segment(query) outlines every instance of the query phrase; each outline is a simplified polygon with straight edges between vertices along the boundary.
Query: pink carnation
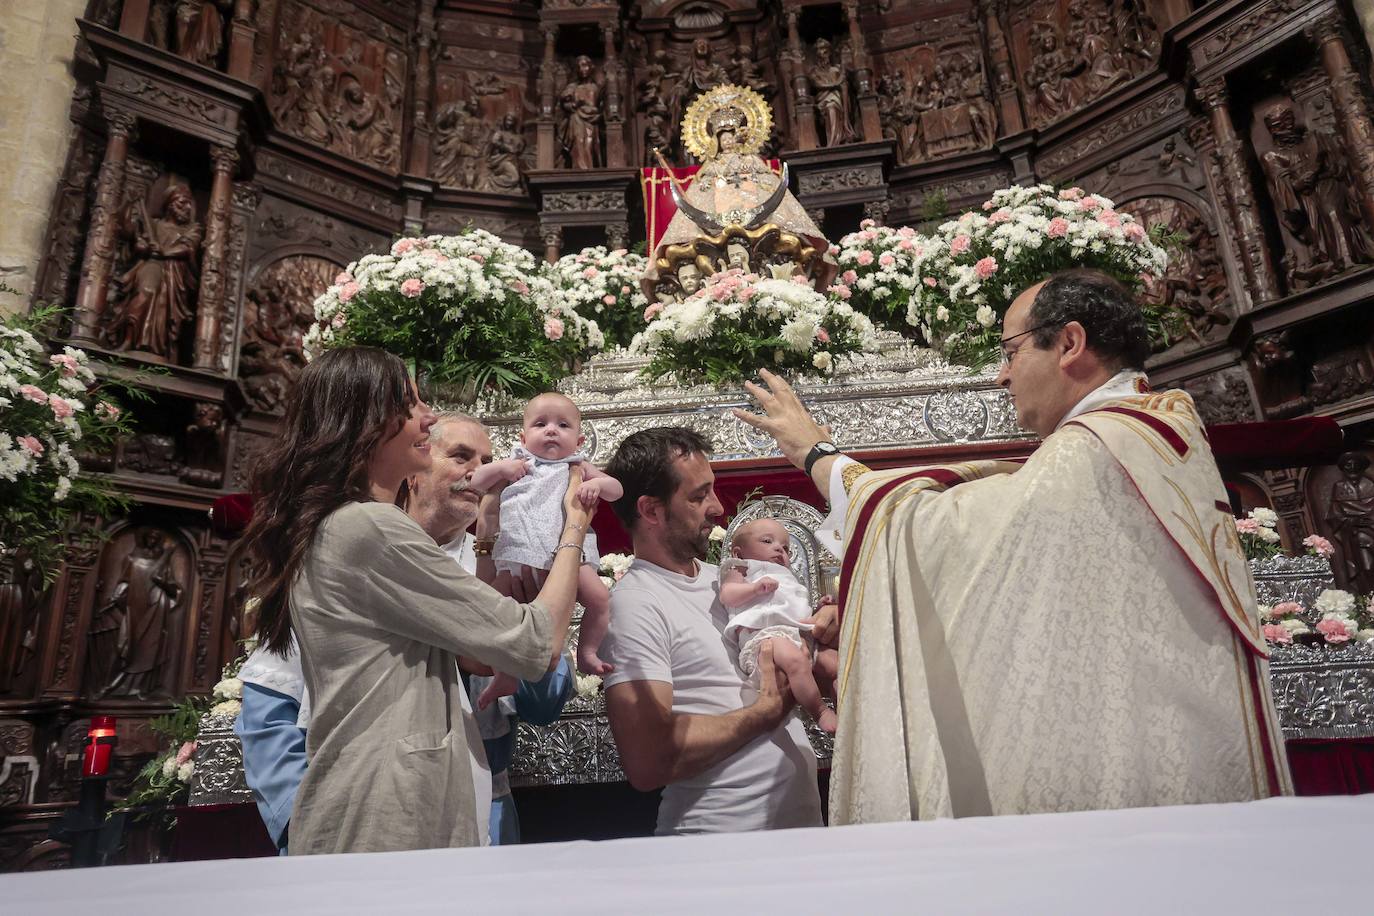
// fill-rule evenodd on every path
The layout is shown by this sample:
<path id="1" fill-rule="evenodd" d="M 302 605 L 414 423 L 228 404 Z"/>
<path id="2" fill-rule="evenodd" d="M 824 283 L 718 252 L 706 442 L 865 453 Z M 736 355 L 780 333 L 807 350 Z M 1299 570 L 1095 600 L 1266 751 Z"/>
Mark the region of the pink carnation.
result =
<path id="1" fill-rule="evenodd" d="M 869 229 L 876 226 L 876 221 L 870 218 L 865 218 L 859 223 L 860 229 Z"/>
<path id="2" fill-rule="evenodd" d="M 1126 238 L 1130 241 L 1138 243 L 1144 240 L 1147 234 L 1145 228 L 1138 223 L 1132 222 L 1124 227 L 1123 232 Z"/>
<path id="3" fill-rule="evenodd" d="M 1235 519 L 1236 530 L 1241 534 L 1246 535 L 1257 535 L 1260 527 L 1258 522 L 1251 518 Z"/>
<path id="4" fill-rule="evenodd" d="M 102 401 L 97 404 L 95 411 L 96 415 L 105 419 L 114 420 L 118 418 L 122 412 L 119 407 L 109 402 Z"/>
<path id="5" fill-rule="evenodd" d="M 468 255 L 468 258 L 478 264 L 484 264 L 485 260 L 485 257 L 479 253 L 474 252 Z"/>
<path id="6" fill-rule="evenodd" d="M 511 288 L 517 293 L 521 295 L 528 294 L 530 290 L 527 284 L 520 280 L 516 280 L 511 284 Z"/>
<path id="7" fill-rule="evenodd" d="M 904 226 L 897 230 L 897 232 L 900 237 L 904 239 L 909 239 L 915 236 L 915 230 L 909 226 Z"/>
<path id="8" fill-rule="evenodd" d="M 957 255 L 968 251 L 971 245 L 971 240 L 969 236 L 961 234 L 955 237 L 950 244 L 950 251 L 952 255 Z"/>
<path id="9" fill-rule="evenodd" d="M 856 258 L 857 263 L 862 266 L 867 266 L 873 263 L 874 259 L 872 252 L 865 250 L 864 251 L 860 251 Z"/>
<path id="10" fill-rule="evenodd" d="M 1097 216 L 1098 220 L 1108 227 L 1117 228 L 1121 225 L 1121 217 L 1115 211 L 1109 210 L 1105 210 Z"/>
<path id="11" fill-rule="evenodd" d="M 359 291 L 360 287 L 356 282 L 348 282 L 342 286 L 339 292 L 339 299 L 345 303 L 351 300 Z"/>
<path id="12" fill-rule="evenodd" d="M 563 321 L 555 317 L 547 317 L 544 323 L 544 333 L 547 339 L 552 341 L 556 341 L 562 338 L 565 330 Z"/>
<path id="13" fill-rule="evenodd" d="M 999 224 L 1010 220 L 1012 215 L 1010 209 L 1003 207 L 998 210 L 989 216 L 988 220 L 990 224 Z"/>
<path id="14" fill-rule="evenodd" d="M 74 407 L 66 400 L 56 395 L 49 396 L 48 405 L 57 419 L 63 419 L 71 417 L 75 412 Z"/>
<path id="15" fill-rule="evenodd" d="M 819 342 L 824 343 L 830 342 L 831 338 L 829 334 L 824 327 L 818 327 L 816 333 L 816 338 Z"/>
<path id="16" fill-rule="evenodd" d="M 340 311 L 334 315 L 330 322 L 330 326 L 335 329 L 340 329 L 345 325 L 347 316 L 344 312 Z"/>
<path id="17" fill-rule="evenodd" d="M 1067 236 L 1069 228 L 1067 221 L 1061 217 L 1057 217 L 1049 221 L 1046 230 L 1046 234 L 1051 238 L 1062 238 Z"/>
<path id="18" fill-rule="evenodd" d="M 835 244 L 832 244 L 828 247 L 827 252 L 830 256 L 834 257 L 840 255 L 840 250 L 839 246 Z"/>
<path id="19" fill-rule="evenodd" d="M 980 279 L 987 279 L 997 272 L 999 265 L 995 258 L 989 256 L 981 259 L 974 265 L 975 271 L 977 275 Z"/>
<path id="20" fill-rule="evenodd" d="M 872 241 L 876 240 L 878 236 L 877 232 L 871 229 L 860 231 L 859 236 L 862 241 Z"/>
<path id="21" fill-rule="evenodd" d="M 847 300 L 852 297 L 852 291 L 849 286 L 842 284 L 835 284 L 830 287 L 828 291 L 842 299 Z"/>
<path id="22" fill-rule="evenodd" d="M 197 746 L 197 741 L 186 741 L 178 751 L 176 757 L 177 766 L 183 765 L 191 760 Z"/>
<path id="23" fill-rule="evenodd" d="M 622 294 L 628 294 L 632 291 L 629 285 L 622 285 L 620 292 Z"/>
<path id="24" fill-rule="evenodd" d="M 1102 205 L 1099 199 L 1093 195 L 1088 195 L 1079 202 L 1079 208 L 1083 211 L 1090 212 L 1099 209 L 1101 209 Z"/>
<path id="25" fill-rule="evenodd" d="M 903 238 L 905 239 L 900 240 L 898 244 L 899 249 L 906 251 L 911 251 L 916 245 L 909 239 Z"/>
<path id="26" fill-rule="evenodd" d="M 1318 622 L 1315 629 L 1320 632 L 1328 643 L 1338 644 L 1348 641 L 1350 637 L 1349 629 L 1343 620 L 1328 618 Z"/>
<path id="27" fill-rule="evenodd" d="M 1085 192 L 1077 186 L 1059 191 L 1059 199 L 1068 201 L 1081 199 Z"/>
<path id="28" fill-rule="evenodd" d="M 1280 644 L 1291 644 L 1292 640 L 1292 636 L 1287 628 L 1279 624 L 1265 624 L 1262 628 L 1263 634 L 1266 640 L 1273 643 Z"/>
<path id="29" fill-rule="evenodd" d="M 878 262 L 881 267 L 891 267 L 895 262 L 895 258 L 892 254 L 885 252 L 879 257 Z"/>
<path id="30" fill-rule="evenodd" d="M 606 305 L 614 305 L 616 302 L 616 296 L 609 294 L 602 297 L 602 302 Z"/>
<path id="31" fill-rule="evenodd" d="M 658 314 L 662 311 L 664 307 L 662 303 L 651 303 L 644 311 L 643 316 L 645 322 L 649 322 Z"/>
<path id="32" fill-rule="evenodd" d="M 334 285 L 339 286 L 354 282 L 354 277 L 346 271 L 338 273 L 334 280 Z"/>
<path id="33" fill-rule="evenodd" d="M 1302 605 L 1293 601 L 1287 601 L 1276 604 L 1271 611 L 1271 616 L 1276 619 L 1291 616 L 1295 616 L 1302 613 L 1303 609 Z"/>
<path id="34" fill-rule="evenodd" d="M 399 256 L 409 252 L 417 247 L 417 240 L 410 238 L 404 238 L 397 241 L 393 247 L 393 256 Z"/>
<path id="35" fill-rule="evenodd" d="M 790 278 L 793 283 L 803 287 L 810 287 L 812 283 L 805 275 L 794 273 Z"/>
<path id="36" fill-rule="evenodd" d="M 16 441 L 20 445 L 26 450 L 36 457 L 40 456 L 44 453 L 45 448 L 42 442 L 32 435 L 18 437 Z"/>
<path id="37" fill-rule="evenodd" d="M 926 276 L 923 281 L 927 286 L 933 288 L 938 285 L 937 281 L 934 277 Z"/>
<path id="38" fill-rule="evenodd" d="M 31 384 L 26 384 L 19 387 L 19 392 L 25 399 L 38 404 L 47 404 L 49 395 L 40 388 Z"/>
<path id="39" fill-rule="evenodd" d="M 1335 553 L 1334 548 L 1331 542 L 1323 537 L 1314 534 L 1309 536 L 1303 540 L 1302 544 L 1310 549 L 1319 556 L 1329 558 Z"/>
<path id="40" fill-rule="evenodd" d="M 54 354 L 48 359 L 51 365 L 61 368 L 61 373 L 63 377 L 70 378 L 76 375 L 78 370 L 79 364 L 76 358 L 67 354 Z"/>
<path id="41" fill-rule="evenodd" d="M 400 292 L 405 296 L 411 298 L 417 297 L 423 292 L 425 285 L 419 278 L 411 278 L 402 282 L 400 286 Z"/>
<path id="42" fill-rule="evenodd" d="M 994 208 L 995 204 L 993 200 L 989 199 L 982 204 L 982 209 L 985 211 L 991 210 Z"/>
<path id="43" fill-rule="evenodd" d="M 857 281 L 858 277 L 857 273 L 853 269 L 847 270 L 841 275 L 841 280 L 846 284 L 852 285 Z"/>
<path id="44" fill-rule="evenodd" d="M 587 266 L 582 272 L 582 276 L 587 279 L 593 279 L 600 273 L 595 266 Z"/>
<path id="45" fill-rule="evenodd" d="M 436 249 L 430 249 L 425 252 L 435 263 L 447 263 L 450 259 L 448 256 Z"/>

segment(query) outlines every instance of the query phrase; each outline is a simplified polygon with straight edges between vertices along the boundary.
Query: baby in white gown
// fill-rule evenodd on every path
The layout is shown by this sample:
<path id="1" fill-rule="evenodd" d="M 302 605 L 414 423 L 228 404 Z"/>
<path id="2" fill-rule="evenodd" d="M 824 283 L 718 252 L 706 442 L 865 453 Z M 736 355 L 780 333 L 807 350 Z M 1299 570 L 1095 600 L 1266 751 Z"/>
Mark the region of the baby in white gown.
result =
<path id="1" fill-rule="evenodd" d="M 837 716 L 825 703 L 814 676 L 808 624 L 801 622 L 812 614 L 807 591 L 790 570 L 790 538 L 785 528 L 774 519 L 762 518 L 740 527 L 733 538 L 730 556 L 720 566 L 720 601 L 732 614 L 724 634 L 737 651 L 741 672 L 758 683 L 757 659 L 765 641 L 772 639 L 774 664 L 787 675 L 793 696 L 825 732 L 835 732 Z M 817 654 L 813 664 L 833 679 L 839 657 L 835 649 L 822 649 Z"/>

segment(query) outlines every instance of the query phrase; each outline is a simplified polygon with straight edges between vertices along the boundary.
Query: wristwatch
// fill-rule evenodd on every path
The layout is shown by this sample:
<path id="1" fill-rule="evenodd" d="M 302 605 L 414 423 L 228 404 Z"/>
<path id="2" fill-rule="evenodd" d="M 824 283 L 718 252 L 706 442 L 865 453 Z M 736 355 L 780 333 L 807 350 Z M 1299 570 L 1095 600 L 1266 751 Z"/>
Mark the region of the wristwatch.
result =
<path id="1" fill-rule="evenodd" d="M 814 444 L 806 456 L 804 463 L 804 471 L 809 477 L 816 462 L 827 456 L 840 454 L 840 451 L 833 442 L 823 440 Z"/>

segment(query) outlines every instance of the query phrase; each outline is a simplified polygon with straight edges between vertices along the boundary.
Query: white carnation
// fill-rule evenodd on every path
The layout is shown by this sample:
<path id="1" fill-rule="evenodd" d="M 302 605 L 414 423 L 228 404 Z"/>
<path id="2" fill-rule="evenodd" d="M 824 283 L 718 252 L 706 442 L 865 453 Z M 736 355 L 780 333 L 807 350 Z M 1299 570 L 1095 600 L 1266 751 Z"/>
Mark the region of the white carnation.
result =
<path id="1" fill-rule="evenodd" d="M 1326 589 L 1321 592 L 1314 604 L 1315 609 L 1320 612 L 1326 617 L 1333 615 L 1347 615 L 1355 609 L 1355 599 L 1349 592 L 1337 589 Z"/>
<path id="2" fill-rule="evenodd" d="M 1272 528 L 1276 527 L 1278 521 L 1278 517 L 1275 511 L 1268 508 L 1261 507 L 1252 510 L 1248 515 L 1263 527 Z"/>
<path id="3" fill-rule="evenodd" d="M 193 761 L 188 761 L 176 768 L 176 776 L 178 780 L 184 783 L 189 783 L 195 771 L 195 765 Z M 175 764 L 175 759 L 173 758 L 171 763 Z"/>
<path id="4" fill-rule="evenodd" d="M 996 322 L 996 312 L 989 306 L 983 305 L 978 308 L 975 316 L 978 323 L 985 328 L 991 328 Z"/>

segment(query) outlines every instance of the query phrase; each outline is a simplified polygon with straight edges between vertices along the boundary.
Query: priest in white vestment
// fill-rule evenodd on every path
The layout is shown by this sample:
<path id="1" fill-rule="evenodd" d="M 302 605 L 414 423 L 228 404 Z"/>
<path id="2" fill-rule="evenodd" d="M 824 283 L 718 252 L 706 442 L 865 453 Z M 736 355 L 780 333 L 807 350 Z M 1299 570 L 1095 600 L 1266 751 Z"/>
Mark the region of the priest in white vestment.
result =
<path id="1" fill-rule="evenodd" d="M 875 471 L 838 454 L 786 383 L 762 372 L 769 389 L 749 385 L 767 415 L 736 414 L 777 437 L 781 450 L 831 498 L 837 550 L 843 557 L 838 714 L 830 799 L 832 824 L 1251 800 L 1293 791 L 1270 693 L 1256 598 L 1218 470 L 1191 398 L 1181 390 L 1150 394 L 1142 368 L 1149 351 L 1143 316 L 1127 291 L 1106 275 L 1082 270 L 1060 273 L 1022 293 L 1005 315 L 999 383 L 1011 394 L 1020 424 L 1044 440 L 1025 462 L 982 461 L 939 467 Z"/>

